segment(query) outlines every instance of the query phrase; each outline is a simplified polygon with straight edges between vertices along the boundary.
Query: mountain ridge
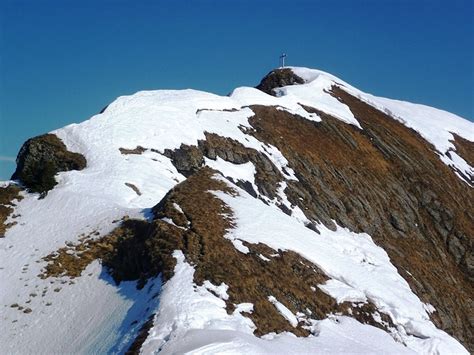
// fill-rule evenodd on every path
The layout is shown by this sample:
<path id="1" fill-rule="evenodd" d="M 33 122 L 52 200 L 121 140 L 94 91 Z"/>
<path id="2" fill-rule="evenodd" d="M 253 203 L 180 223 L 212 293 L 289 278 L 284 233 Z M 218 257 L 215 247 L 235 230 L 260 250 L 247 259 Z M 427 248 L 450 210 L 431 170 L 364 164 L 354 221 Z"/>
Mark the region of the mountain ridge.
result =
<path id="1" fill-rule="evenodd" d="M 454 115 L 420 105 L 401 103 L 365 94 L 330 74 L 305 68 L 288 68 L 271 72 L 259 86 L 268 93 L 252 88 L 237 88 L 228 98 L 192 90 L 143 92 L 119 98 L 90 120 L 52 132 L 70 153 L 81 154 L 87 162 L 83 170 L 65 169 L 59 164 L 52 175 L 58 185 L 43 191 L 41 201 L 33 191 L 21 193 L 23 198 L 5 220 L 21 222 L 8 228 L 2 241 L 26 247 L 31 242 L 39 252 L 30 278 L 41 288 L 43 284 L 32 276 L 57 263 L 75 265 L 78 259 L 87 258 L 79 280 L 92 268 L 111 298 L 114 283 L 103 272 L 97 274 L 97 259 L 114 276 L 134 270 L 135 260 L 148 260 L 128 276 L 114 279 L 124 285 L 136 278 L 144 288 L 130 293 L 137 323 L 119 326 L 119 318 L 106 324 L 110 333 L 125 328 L 125 336 L 107 341 L 101 349 L 127 350 L 142 325 L 148 321 L 148 336 L 143 336 L 142 351 L 181 351 L 178 333 L 193 344 L 221 349 L 227 338 L 218 329 L 234 329 L 245 344 L 233 339 L 234 348 L 267 351 L 278 342 L 300 347 L 285 334 L 311 335 L 306 346 L 331 348 L 335 344 L 318 337 L 339 323 L 343 333 L 360 329 L 380 340 L 364 344 L 365 350 L 381 346 L 388 351 L 414 350 L 421 353 L 463 351 L 460 344 L 435 327 L 442 328 L 472 350 L 472 327 L 469 323 L 473 270 L 472 242 L 473 222 L 472 189 L 472 124 Z M 190 278 L 202 295 L 183 294 L 182 313 L 167 302 L 155 309 L 132 299 L 142 299 L 146 289 L 163 287 L 166 296 L 151 295 L 149 302 L 174 294 L 169 286 Z M 237 255 L 238 264 L 268 276 L 255 285 L 252 272 L 224 275 L 232 258 L 213 258 L 213 245 Z M 324 238 L 347 247 L 326 250 L 335 260 L 345 254 L 346 263 L 332 264 L 316 251 L 308 253 L 298 243 L 298 238 L 325 249 Z M 10 272 L 1 279 L 27 295 L 29 288 L 14 280 L 15 269 L 24 270 L 17 254 L 11 255 L 3 248 Z M 310 280 L 318 274 L 312 287 L 296 283 L 282 291 L 270 283 L 279 278 L 277 268 L 288 270 L 287 280 Z M 216 222 L 210 222 L 220 208 L 232 221 L 207 240 Z M 274 228 L 258 215 L 262 214 L 289 233 L 273 242 L 266 233 Z M 61 283 L 69 279 L 63 265 L 45 279 Z M 193 298 L 204 296 L 209 305 L 209 315 L 191 306 Z M 46 309 L 46 301 L 29 297 L 31 315 Z M 77 352 L 99 347 L 86 331 Z M 199 205 L 215 184 L 226 187 L 207 203 Z M 193 337 L 193 329 L 209 334 L 210 344 L 205 345 Z M 8 290 L 2 297 L 7 302 L 17 302 L 18 296 Z M 180 188 L 185 190 L 178 202 L 166 203 Z M 121 318 L 130 307 L 130 302 L 117 306 Z M 313 271 L 291 271 L 301 262 Z M 369 272 L 376 276 L 368 285 L 361 274 Z M 313 293 L 328 301 L 318 304 L 310 300 Z M 16 304 L 6 317 L 18 317 L 15 308 L 27 306 Z M 208 211 L 211 201 L 221 201 L 221 207 Z M 253 209 L 258 225 L 244 213 Z M 27 326 L 20 334 L 39 335 Z M 195 320 L 188 324 L 180 321 L 184 316 Z M 392 294 L 377 290 L 383 284 Z M 66 302 L 54 289 L 59 303 Z M 28 211 L 35 207 L 40 218 Z M 88 313 L 79 303 L 78 312 Z M 208 324 L 198 320 L 210 316 Z M 254 333 L 264 338 L 247 338 Z M 45 236 L 41 243 L 34 235 Z M 201 186 L 195 194 L 193 184 Z M 262 292 L 257 285 L 267 285 Z M 150 260 L 143 253 L 154 255 Z"/>

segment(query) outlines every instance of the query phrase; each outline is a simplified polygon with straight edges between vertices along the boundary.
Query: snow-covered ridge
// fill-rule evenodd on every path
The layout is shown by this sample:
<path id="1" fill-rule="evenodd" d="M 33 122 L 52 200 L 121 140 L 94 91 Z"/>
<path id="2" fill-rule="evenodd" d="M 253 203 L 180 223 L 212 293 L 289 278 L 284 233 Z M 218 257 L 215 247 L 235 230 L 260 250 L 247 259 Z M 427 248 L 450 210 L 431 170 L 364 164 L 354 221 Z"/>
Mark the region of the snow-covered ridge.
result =
<path id="1" fill-rule="evenodd" d="M 301 96 L 308 100 L 308 104 L 318 105 L 314 106 L 329 114 L 333 114 L 319 105 L 318 95 L 323 90 L 333 85 L 339 86 L 349 93 L 392 117 L 418 133 L 435 147 L 441 159 L 446 165 L 455 167 L 468 176 L 474 176 L 474 169 L 467 162 L 454 152 L 455 148 L 452 142 L 454 138 L 453 133 L 474 143 L 474 123 L 468 120 L 449 112 L 424 105 L 375 96 L 364 92 L 354 87 L 331 74 L 319 70 L 297 67 L 289 67 L 295 74 L 305 80 L 306 84 L 286 87 L 278 90 L 282 95 Z M 342 118 L 341 114 L 334 114 L 338 118 Z"/>
<path id="2" fill-rule="evenodd" d="M 300 67 L 288 67 L 298 76 L 305 80 L 305 84 L 293 85 L 275 89 L 277 97 L 271 96 L 254 88 L 246 87 L 236 88 L 229 97 L 216 95 L 194 90 L 167 90 L 145 91 L 139 92 L 133 95 L 120 97 L 106 108 L 105 115 L 112 118 L 124 111 L 136 111 L 144 107 L 161 106 L 161 111 L 167 110 L 171 113 L 178 110 L 191 116 L 200 110 L 239 110 L 244 107 L 254 105 L 271 105 L 314 121 L 322 120 L 315 114 L 306 112 L 300 104 L 313 107 L 361 129 L 361 126 L 349 108 L 331 95 L 329 91 L 333 85 L 337 85 L 359 99 L 371 105 L 418 132 L 425 139 L 434 146 L 442 161 L 449 166 L 453 166 L 467 176 L 474 176 L 474 169 L 461 157 L 455 153 L 455 147 L 452 142 L 454 138 L 453 133 L 474 143 L 474 123 L 457 115 L 431 107 L 419 104 L 379 97 L 366 93 L 333 75 L 319 70 Z"/>
<path id="3" fill-rule="evenodd" d="M 207 132 L 230 138 L 267 156 L 287 179 L 296 179 L 283 154 L 275 147 L 267 145 L 244 133 L 239 127 L 251 128 L 248 121 L 253 114 L 250 105 L 271 105 L 313 121 L 322 120 L 315 114 L 306 112 L 300 104 L 312 106 L 356 127 L 362 128 L 348 108 L 327 92 L 333 85 L 338 85 L 416 130 L 436 147 L 446 164 L 453 164 L 463 171 L 472 170 L 462 158 L 454 163 L 445 153 L 447 149 L 454 148 L 450 142 L 452 132 L 474 142 L 474 125 L 457 116 L 423 106 L 379 98 L 363 93 L 331 75 L 320 71 L 303 68 L 291 69 L 307 83 L 278 89 L 280 97 L 273 97 L 251 87 L 236 88 L 229 97 L 193 90 L 168 90 L 146 91 L 118 98 L 103 112 L 82 123 L 69 125 L 54 132 L 70 150 L 84 155 L 88 161 L 85 170 L 64 172 L 57 175 L 58 185 L 41 201 L 36 194 L 27 194 L 15 210 L 21 217 L 19 223 L 8 230 L 5 238 L 0 240 L 0 296 L 4 331 L 0 332 L 0 341 L 8 352 L 91 352 L 124 351 L 128 340 L 123 334 L 136 334 L 137 328 L 129 325 L 138 317 L 149 316 L 148 307 L 159 311 L 157 319 L 163 319 L 144 348 L 146 352 L 154 352 L 168 336 L 177 337 L 183 333 L 192 342 L 179 344 L 169 342 L 170 351 L 196 350 L 191 345 L 202 344 L 202 352 L 246 350 L 264 352 L 271 352 L 282 347 L 297 351 L 308 351 L 317 346 L 332 352 L 340 336 L 355 333 L 338 349 L 397 353 L 407 350 L 382 331 L 342 316 L 337 322 L 327 319 L 315 325 L 320 336 L 298 341 L 290 334 L 271 335 L 263 340 L 252 335 L 253 325 L 241 312 L 251 310 L 248 304 L 239 306 L 232 316 L 227 315 L 222 300 L 208 291 L 214 287 L 225 297 L 225 286 L 194 287 L 192 283 L 192 267 L 184 261 L 182 254 L 176 252 L 178 278 L 173 278 L 164 288 L 159 309 L 151 293 L 160 289 L 160 282 L 153 283 L 151 290 L 136 291 L 130 283 L 116 289 L 98 263 L 91 265 L 75 285 L 60 286 L 64 280 L 57 280 L 54 285 L 37 277 L 45 263 L 41 258 L 53 252 L 68 242 L 74 242 L 84 233 L 108 234 L 115 226 L 113 222 L 125 216 L 147 218 L 150 209 L 174 186 L 185 179 L 163 153 L 165 149 L 177 149 L 181 144 L 196 145 Z M 369 297 L 380 301 L 379 305 L 399 318 L 408 342 L 412 341 L 412 348 L 421 351 L 458 346 L 453 339 L 431 326 L 421 303 L 403 282 L 386 255 L 377 249 L 370 249 L 373 243 L 369 237 L 360 241 L 358 248 L 345 251 L 354 259 L 361 258 L 360 253 L 368 250 L 385 263 L 380 269 L 391 272 L 395 283 L 400 282 L 407 297 L 408 308 L 398 299 L 388 306 L 379 289 L 372 292 L 360 279 L 348 280 L 342 288 L 333 282 L 324 289 L 341 299 L 359 300 Z M 264 211 L 265 205 L 244 195 L 238 199 L 222 198 L 240 214 L 243 204 L 279 220 L 274 228 L 289 220 L 286 228 L 313 238 L 313 233 L 303 226 L 304 214 L 301 210 L 292 217 L 283 216 L 273 205 L 271 211 Z M 230 177 L 254 182 L 255 168 L 250 162 L 238 166 L 219 159 L 205 162 Z M 182 286 L 183 297 L 182 310 L 170 304 L 178 296 L 172 285 Z M 138 146 L 146 147 L 146 151 L 139 155 L 122 155 L 119 148 L 133 149 Z M 336 279 L 343 279 L 344 275 L 328 260 L 324 267 Z M 237 244 L 247 237 L 252 243 L 252 235 L 237 228 L 233 237 Z M 27 301 L 33 312 L 26 315 L 9 306 L 15 303 L 25 305 Z M 338 236 L 355 239 L 351 233 L 342 229 L 336 234 L 327 233 L 334 239 Z M 49 290 L 45 297 L 30 296 L 36 290 Z M 281 239 L 274 242 L 276 247 L 290 248 Z M 101 312 L 113 315 L 106 319 L 94 316 Z M 136 194 L 126 183 L 135 185 L 142 194 Z M 202 338 L 217 339 L 213 344 L 204 344 Z M 282 183 L 279 197 L 287 201 Z M 210 312 L 202 314 L 197 313 L 202 305 Z M 416 340 L 416 334 L 428 338 L 423 341 Z M 73 309 L 73 315 L 68 314 L 64 309 Z M 54 290 L 59 287 L 64 287 L 66 292 Z M 96 298 L 103 301 L 99 303 L 91 302 Z M 242 220 L 250 217 L 238 214 Z M 410 318 L 409 310 L 416 310 Z M 377 287 L 384 288 L 381 280 Z M 297 250 L 304 254 L 304 247 Z"/>

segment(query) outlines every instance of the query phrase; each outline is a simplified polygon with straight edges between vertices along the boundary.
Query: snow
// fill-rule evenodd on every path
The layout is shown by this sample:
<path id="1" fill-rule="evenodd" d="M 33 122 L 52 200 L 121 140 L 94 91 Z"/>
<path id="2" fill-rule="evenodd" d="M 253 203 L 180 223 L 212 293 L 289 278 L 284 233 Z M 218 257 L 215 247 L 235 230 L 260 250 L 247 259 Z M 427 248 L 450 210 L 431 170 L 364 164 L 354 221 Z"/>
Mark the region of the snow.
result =
<path id="1" fill-rule="evenodd" d="M 227 293 L 228 287 L 225 283 L 221 283 L 221 285 L 217 286 L 212 284 L 209 280 L 205 280 L 203 284 L 203 285 L 207 290 L 211 291 L 222 299 L 226 301 L 229 297 Z"/>
<path id="2" fill-rule="evenodd" d="M 29 292 L 36 292 L 36 297 L 27 297 L 23 291 L 26 287 L 20 287 L 14 291 L 19 293 L 16 299 L 8 301 L 8 307 L 2 307 L 1 321 L 3 325 L 0 336 L 3 352 L 13 354 L 83 353 L 104 353 L 112 350 L 117 352 L 126 350 L 130 346 L 142 323 L 131 326 L 132 321 L 148 319 L 150 313 L 147 309 L 157 307 L 158 298 L 152 296 L 159 292 L 162 283 L 158 280 L 151 280 L 145 289 L 137 291 L 135 282 L 122 282 L 118 288 L 96 260 L 83 272 L 83 276 L 74 280 L 75 284 L 63 283 L 61 279 L 51 284 L 49 281 L 25 276 L 22 281 L 31 285 Z M 11 308 L 9 302 L 32 308 L 32 313 L 25 314 L 15 308 Z M 41 294 L 44 289 L 48 290 L 43 298 Z M 29 304 L 24 304 L 28 298 L 32 300 Z M 2 294 L 2 302 L 7 301 Z"/>
<path id="3" fill-rule="evenodd" d="M 361 291 L 343 282 L 333 279 L 329 279 L 326 283 L 322 285 L 318 285 L 319 288 L 329 295 L 336 299 L 337 303 L 342 303 L 347 301 L 356 302 L 361 302 L 366 303 L 367 299 L 366 295 Z"/>
<path id="4" fill-rule="evenodd" d="M 352 113 L 348 106 L 340 102 L 328 92 L 334 84 L 334 80 L 326 75 L 321 74 L 316 76 L 313 80 L 308 81 L 304 84 L 288 86 L 282 88 L 276 89 L 278 95 L 283 98 L 289 97 L 294 98 L 300 103 L 304 105 L 316 108 L 341 120 L 356 127 L 361 128 L 359 123 Z M 298 76 L 298 70 L 293 69 L 296 73 Z"/>
<path id="5" fill-rule="evenodd" d="M 194 351 L 203 353 L 216 351 L 272 353 L 279 348 L 294 352 L 312 352 L 315 348 L 330 352 L 355 349 L 365 353 L 391 352 L 399 353 L 407 350 L 382 331 L 343 317 L 320 321 L 315 328 L 318 336 L 300 340 L 291 334 L 268 335 L 264 340 L 253 336 L 253 322 L 239 313 L 252 311 L 249 304 L 238 306 L 231 316 L 225 310 L 226 286 L 207 284 L 195 288 L 192 281 L 193 270 L 176 251 L 177 273 L 163 288 L 160 299 L 151 297 L 162 287 L 157 279 L 138 292 L 132 282 L 115 286 L 98 262 L 94 262 L 70 285 L 68 279 L 41 279 L 37 276 L 47 263 L 41 259 L 69 242 L 77 242 L 80 236 L 97 232 L 96 238 L 105 235 L 118 225 L 114 222 L 125 216 L 145 219 L 151 217 L 151 209 L 174 186 L 185 179 L 162 153 L 167 149 L 179 148 L 180 144 L 195 145 L 208 132 L 231 138 L 266 155 L 287 179 L 298 180 L 279 149 L 244 133 L 239 127 L 251 128 L 248 119 L 254 115 L 250 105 L 270 105 L 318 123 L 321 118 L 304 110 L 299 104 L 312 106 L 354 126 L 361 127 L 348 108 L 326 92 L 335 83 L 416 130 L 435 146 L 444 162 L 464 172 L 472 171 L 465 161 L 452 151 L 447 155 L 445 150 L 454 148 L 451 142 L 453 132 L 469 140 L 474 141 L 474 125 L 457 116 L 425 106 L 378 98 L 359 91 L 330 74 L 305 68 L 291 68 L 307 83 L 278 89 L 279 97 L 273 97 L 252 88 L 238 88 L 228 97 L 192 90 L 170 90 L 142 91 L 132 95 L 119 97 L 103 112 L 79 124 L 73 124 L 52 132 L 62 139 L 69 150 L 83 154 L 88 161 L 85 170 L 58 173 L 58 185 L 42 200 L 38 194 L 25 193 L 15 209 L 15 214 L 21 215 L 0 241 L 0 299 L 2 328 L 0 343 L 9 353 L 87 352 L 121 352 L 138 331 L 141 324 L 132 324 L 133 320 L 144 319 L 158 308 L 153 335 L 146 346 L 150 353 L 162 346 L 167 351 Z M 274 248 L 294 250 L 321 267 L 331 278 L 322 288 L 338 300 L 368 298 L 395 320 L 404 341 L 418 351 L 463 352 L 459 344 L 430 323 L 424 306 L 392 266 L 385 252 L 376 246 L 367 234 L 355 234 L 340 227 L 335 233 L 318 226 L 321 237 L 303 226 L 308 222 L 302 210 L 290 204 L 284 193 L 285 183 L 278 190 L 279 200 L 292 210 L 293 217 L 286 216 L 275 207 L 276 201 L 272 201 L 270 207 L 241 191 L 241 196 L 232 198 L 224 194 L 218 194 L 236 213 L 238 226 L 226 235 L 240 252 L 249 253 L 242 241 L 265 243 Z M 226 176 L 254 183 L 255 168 L 252 163 L 232 164 L 219 159 L 204 162 Z M 118 148 L 134 149 L 138 146 L 146 148 L 142 154 L 122 155 Z M 30 307 L 33 313 L 25 314 L 9 306 L 15 303 Z M 29 297 L 33 291 L 47 289 L 46 297 Z M 133 183 L 141 192 L 140 197 L 124 183 Z M 426 338 L 421 340 L 409 334 L 417 334 Z M 61 292 L 51 291 L 60 286 Z"/>
<path id="6" fill-rule="evenodd" d="M 284 318 L 294 327 L 298 326 L 298 321 L 295 315 L 284 305 L 280 302 L 273 296 L 269 296 L 268 299 L 277 309 Z"/>
<path id="7" fill-rule="evenodd" d="M 183 210 L 182 209 L 177 203 L 173 203 L 173 207 L 179 212 L 182 214 L 184 214 Z"/>
<path id="8" fill-rule="evenodd" d="M 228 162 L 224 160 L 217 156 L 216 160 L 205 158 L 206 165 L 214 169 L 219 171 L 226 177 L 231 177 L 235 183 L 239 180 L 243 181 L 247 181 L 251 183 L 255 192 L 259 191 L 255 183 L 255 176 L 256 170 L 254 165 L 250 162 L 245 163 L 241 164 L 235 164 Z"/>
<path id="9" fill-rule="evenodd" d="M 194 268 L 186 262 L 182 251 L 175 251 L 173 255 L 177 261 L 173 276 L 163 287 L 160 299 L 160 307 L 154 321 L 154 325 L 148 338 L 142 346 L 142 353 L 153 353 L 160 350 L 164 353 L 182 352 L 177 350 L 178 346 L 186 346 L 186 336 L 195 329 L 217 330 L 221 331 L 230 330 L 250 334 L 256 329 L 251 320 L 241 315 L 240 311 L 249 307 L 242 307 L 230 315 L 226 313 L 224 300 L 211 293 L 206 286 L 196 286 L 193 281 Z M 226 291 L 221 287 L 221 295 Z"/>
<path id="10" fill-rule="evenodd" d="M 173 276 L 163 287 L 160 299 L 160 306 L 149 335 L 141 349 L 141 354 L 182 354 L 186 353 L 199 354 L 214 354 L 218 353 L 237 354 L 314 353 L 316 348 L 320 354 L 350 353 L 377 354 L 381 353 L 394 354 L 412 353 L 408 349 L 397 343 L 385 332 L 377 328 L 362 324 L 348 317 L 337 317 L 313 322 L 312 331 L 317 335 L 299 339 L 291 333 L 269 334 L 259 339 L 252 334 L 255 327 L 252 321 L 240 313 L 252 311 L 254 305 L 247 303 L 239 304 L 231 315 L 227 314 L 224 301 L 210 292 L 205 286 L 196 286 L 193 281 L 194 268 L 186 262 L 182 251 L 175 251 L 174 256 L 177 261 Z"/>

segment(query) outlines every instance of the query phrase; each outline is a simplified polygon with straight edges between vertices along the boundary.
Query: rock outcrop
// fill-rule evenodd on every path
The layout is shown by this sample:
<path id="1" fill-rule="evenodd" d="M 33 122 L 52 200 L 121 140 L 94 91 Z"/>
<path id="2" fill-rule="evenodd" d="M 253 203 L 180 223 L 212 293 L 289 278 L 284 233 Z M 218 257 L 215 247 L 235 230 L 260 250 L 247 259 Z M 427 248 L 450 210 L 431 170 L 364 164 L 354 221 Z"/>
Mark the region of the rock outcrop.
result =
<path id="1" fill-rule="evenodd" d="M 16 159 L 17 167 L 12 177 L 13 180 L 20 180 L 22 184 L 32 192 L 38 192 L 44 194 L 53 188 L 57 183 L 54 176 L 59 172 L 73 170 L 83 170 L 86 166 L 86 159 L 80 154 L 68 151 L 63 142 L 55 134 L 47 134 L 28 139 L 21 148 Z"/>
<path id="2" fill-rule="evenodd" d="M 304 80 L 295 74 L 291 69 L 287 68 L 279 68 L 281 69 L 276 69 L 271 72 L 264 77 L 256 88 L 270 95 L 276 96 L 274 89 L 279 88 L 285 86 L 299 84 L 303 84 Z"/>

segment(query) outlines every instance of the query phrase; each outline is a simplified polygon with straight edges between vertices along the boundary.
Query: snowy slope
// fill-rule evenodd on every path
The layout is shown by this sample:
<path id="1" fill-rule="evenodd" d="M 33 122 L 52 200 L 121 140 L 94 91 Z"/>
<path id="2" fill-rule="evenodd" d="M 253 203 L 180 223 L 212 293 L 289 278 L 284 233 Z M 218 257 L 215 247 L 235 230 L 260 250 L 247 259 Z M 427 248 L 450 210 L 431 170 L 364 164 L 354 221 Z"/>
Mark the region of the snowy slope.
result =
<path id="1" fill-rule="evenodd" d="M 348 349 L 362 353 L 385 351 L 395 353 L 408 350 L 386 333 L 348 318 L 329 319 L 314 324 L 316 336 L 304 340 L 288 334 L 258 338 L 252 335 L 252 323 L 237 312 L 231 316 L 226 315 L 221 300 L 202 287 L 195 290 L 192 284 L 192 268 L 177 251 L 177 274 L 164 287 L 159 303 L 151 296 L 161 288 L 160 280 L 153 281 L 151 289 L 136 290 L 131 282 L 117 287 L 96 261 L 72 285 L 67 278 L 57 280 L 41 279 L 37 276 L 46 264 L 41 258 L 85 234 L 105 235 L 116 226 L 113 222 L 125 216 L 147 218 L 151 208 L 174 186 L 185 179 L 162 153 L 166 149 L 176 149 L 182 144 L 195 145 L 208 132 L 231 138 L 266 155 L 287 179 L 295 179 L 287 161 L 279 150 L 243 133 L 239 127 L 250 127 L 247 119 L 253 115 L 250 105 L 272 105 L 317 122 L 319 117 L 304 110 L 299 103 L 315 107 L 361 129 L 348 107 L 325 91 L 335 83 L 413 128 L 434 145 L 445 163 L 454 165 L 462 171 L 473 171 L 462 158 L 452 162 L 446 154 L 453 132 L 474 142 L 473 124 L 454 115 L 422 106 L 374 97 L 361 92 L 329 74 L 304 68 L 291 69 L 305 80 L 306 84 L 281 88 L 279 97 L 273 97 L 253 88 L 238 88 L 228 97 L 192 90 L 170 91 L 145 91 L 118 98 L 103 112 L 79 124 L 73 124 L 54 131 L 70 151 L 81 153 L 87 160 L 87 169 L 57 174 L 58 185 L 42 200 L 38 194 L 23 193 L 24 198 L 14 211 L 21 216 L 0 241 L 0 300 L 2 329 L 0 342 L 9 353 L 92 352 L 124 352 L 138 331 L 133 321 L 146 318 L 159 309 L 151 335 L 143 347 L 146 354 L 162 347 L 171 353 L 198 349 L 202 353 L 219 351 L 234 352 L 271 352 L 284 346 L 301 353 L 319 347 L 324 352 L 342 352 Z M 394 332 L 394 337 L 404 341 L 413 350 L 427 353 L 437 351 L 444 353 L 463 350 L 459 343 L 432 325 L 422 303 L 410 290 L 382 250 L 374 245 L 369 235 L 356 240 L 349 230 L 327 231 L 325 241 L 314 240 L 327 248 L 340 244 L 339 238 L 346 240 L 349 249 L 337 249 L 330 256 L 308 252 L 304 246 L 290 244 L 283 238 L 270 240 L 264 236 L 253 236 L 245 229 L 248 223 L 267 223 L 266 219 L 278 221 L 274 226 L 299 236 L 306 242 L 316 235 L 300 224 L 305 218 L 301 210 L 293 217 L 284 216 L 274 205 L 267 206 L 243 193 L 238 198 L 221 197 L 235 212 L 240 220 L 234 234 L 227 236 L 245 251 L 239 240 L 260 241 L 303 254 L 346 287 L 325 287 L 331 295 L 348 299 L 367 297 L 393 316 L 400 328 Z M 250 162 L 239 167 L 220 160 L 206 162 L 228 176 L 250 181 L 256 170 Z M 374 268 L 381 273 L 368 284 L 360 278 L 365 268 Z M 119 148 L 133 149 L 138 146 L 149 149 L 141 155 L 122 155 Z M 177 297 L 177 285 L 183 301 L 177 309 L 171 300 Z M 259 218 L 249 221 L 243 210 L 252 210 Z M 375 267 L 362 263 L 363 256 L 374 259 Z M 404 293 L 396 296 L 389 286 L 402 287 Z M 31 308 L 32 313 L 23 313 L 11 304 Z M 142 194 L 135 193 L 126 183 L 134 184 Z M 350 256 L 347 263 L 341 262 L 341 256 Z M 285 201 L 282 185 L 279 196 Z M 210 311 L 201 312 L 201 305 Z"/>

